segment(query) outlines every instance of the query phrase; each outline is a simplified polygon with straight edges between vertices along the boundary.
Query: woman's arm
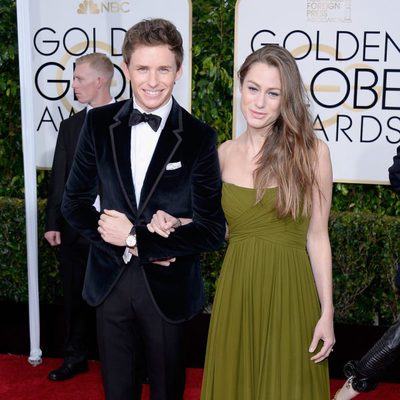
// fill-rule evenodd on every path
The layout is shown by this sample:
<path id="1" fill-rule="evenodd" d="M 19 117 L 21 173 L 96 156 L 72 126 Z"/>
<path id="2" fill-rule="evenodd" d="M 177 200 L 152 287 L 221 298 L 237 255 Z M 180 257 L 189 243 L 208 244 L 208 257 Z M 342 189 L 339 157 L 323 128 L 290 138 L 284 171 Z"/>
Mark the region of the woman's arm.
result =
<path id="1" fill-rule="evenodd" d="M 166 238 L 169 237 L 170 233 L 174 232 L 176 228 L 178 228 L 181 226 L 189 224 L 193 221 L 191 218 L 187 218 L 175 217 L 159 209 L 153 216 L 150 222 L 147 224 L 147 228 L 150 232 L 159 234 L 161 236 Z"/>
<path id="2" fill-rule="evenodd" d="M 319 188 L 315 187 L 313 192 L 312 211 L 307 237 L 307 249 L 315 280 L 321 307 L 321 316 L 315 328 L 313 338 L 309 350 L 310 352 L 314 352 L 320 340 L 323 340 L 323 346 L 320 351 L 311 358 L 314 362 L 319 362 L 326 358 L 330 353 L 335 342 L 333 323 L 333 318 L 334 310 L 332 296 L 332 267 L 331 250 L 328 231 L 328 224 L 331 204 L 332 192 L 332 170 L 330 156 L 328 146 L 323 142 L 319 140 L 316 177 Z"/>

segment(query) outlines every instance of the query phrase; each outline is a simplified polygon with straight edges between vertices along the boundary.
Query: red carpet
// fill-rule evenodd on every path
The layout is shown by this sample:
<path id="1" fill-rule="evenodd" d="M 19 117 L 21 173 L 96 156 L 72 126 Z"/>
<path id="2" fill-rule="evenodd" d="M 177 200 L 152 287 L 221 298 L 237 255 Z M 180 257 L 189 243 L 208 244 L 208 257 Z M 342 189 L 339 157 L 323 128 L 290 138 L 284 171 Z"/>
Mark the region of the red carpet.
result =
<path id="1" fill-rule="evenodd" d="M 52 382 L 47 379 L 48 372 L 60 365 L 61 359 L 45 358 L 42 364 L 33 368 L 27 361 L 27 356 L 5 355 L 0 355 L 0 400 L 104 400 L 102 389 L 99 365 L 98 361 L 91 361 L 89 365 L 89 372 L 78 375 L 74 379 L 62 382 Z M 389 400 L 400 399 L 400 384 L 380 384 L 377 390 L 367 394 L 360 395 L 357 399 L 364 400 Z M 202 369 L 187 369 L 187 382 L 185 394 L 185 400 L 199 400 L 202 375 Z M 331 380 L 332 394 L 344 382 L 337 380 Z M 142 400 L 148 400 L 148 388 L 145 384 Z"/>

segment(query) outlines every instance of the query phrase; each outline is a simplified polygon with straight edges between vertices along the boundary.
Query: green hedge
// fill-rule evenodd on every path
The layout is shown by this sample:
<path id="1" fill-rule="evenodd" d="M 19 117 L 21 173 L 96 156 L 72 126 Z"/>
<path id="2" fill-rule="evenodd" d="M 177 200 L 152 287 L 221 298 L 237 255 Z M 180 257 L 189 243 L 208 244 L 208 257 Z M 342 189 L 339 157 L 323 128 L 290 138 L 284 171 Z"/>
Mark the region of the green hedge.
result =
<path id="1" fill-rule="evenodd" d="M 394 283 L 395 272 L 400 253 L 400 218 L 376 214 L 345 212 L 332 212 L 330 220 L 330 234 L 333 256 L 334 298 L 337 322 L 373 324 L 377 322 L 381 324 L 391 323 L 398 315 L 400 303 L 397 298 Z M 28 298 L 25 229 L 25 212 L 23 199 L 0 198 L 0 254 L 0 299 L 25 302 Z M 39 268 L 40 301 L 44 303 L 59 303 L 62 293 L 57 266 L 55 249 L 51 248 L 43 238 L 45 200 L 38 201 Z M 215 285 L 224 254 L 225 248 L 220 251 L 203 255 L 203 270 L 208 304 L 212 302 L 215 290 Z"/>
<path id="2" fill-rule="evenodd" d="M 28 298 L 27 269 L 26 240 L 25 209 L 25 205 L 24 200 L 13 198 L 0 197 L 0 252 L 1 256 L 0 261 L 0 299 L 4 301 L 26 302 Z M 44 218 L 45 200 L 38 200 L 38 207 L 39 271 L 39 283 L 40 301 L 46 303 L 59 303 L 62 295 L 61 285 L 58 270 L 56 258 L 56 251 L 48 245 L 44 238 Z"/>
<path id="3" fill-rule="evenodd" d="M 400 303 L 397 297 L 397 291 L 394 284 L 394 279 L 400 254 L 400 219 L 396 217 L 367 213 L 341 212 L 343 213 L 332 213 L 330 220 L 330 234 L 332 250 L 335 312 L 337 321 L 346 322 L 387 324 L 393 322 L 398 316 Z"/>

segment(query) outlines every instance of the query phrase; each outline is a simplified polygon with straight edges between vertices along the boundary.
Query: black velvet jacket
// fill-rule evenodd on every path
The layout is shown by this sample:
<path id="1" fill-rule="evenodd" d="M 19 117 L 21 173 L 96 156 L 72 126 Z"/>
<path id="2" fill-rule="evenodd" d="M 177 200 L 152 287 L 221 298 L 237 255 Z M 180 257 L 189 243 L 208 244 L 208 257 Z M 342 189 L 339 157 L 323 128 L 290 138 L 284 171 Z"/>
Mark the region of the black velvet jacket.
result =
<path id="1" fill-rule="evenodd" d="M 163 316 L 170 321 L 180 321 L 190 318 L 201 309 L 203 302 L 203 286 L 200 274 L 199 253 L 219 248 L 224 239 L 225 225 L 221 204 L 221 180 L 216 145 L 216 134 L 209 126 L 196 119 L 173 100 L 172 109 L 161 134 L 147 172 L 141 193 L 140 204 L 136 205 L 130 158 L 131 128 L 127 125 L 132 106 L 132 99 L 93 109 L 88 112 L 81 134 L 75 159 L 64 193 L 62 212 L 68 222 L 91 242 L 91 247 L 83 294 L 86 301 L 93 306 L 99 305 L 112 289 L 125 267 L 122 256 L 125 248 L 111 245 L 103 241 L 97 231 L 99 214 L 92 205 L 96 195 L 98 182 L 102 209 L 113 209 L 124 213 L 136 226 L 139 258 L 155 303 Z M 157 210 L 163 210 L 175 216 L 193 218 L 193 223 L 180 227 L 166 239 L 147 230 L 146 225 Z M 168 267 L 151 264 L 153 260 L 167 259 L 172 257 L 178 259 Z M 171 163 L 180 163 L 180 168 L 172 169 L 166 166 Z"/>
<path id="2" fill-rule="evenodd" d="M 86 116 L 86 107 L 83 110 L 61 122 L 57 140 L 50 179 L 46 209 L 45 227 L 45 231 L 57 231 L 61 232 L 61 245 L 71 245 L 77 242 L 86 243 L 79 233 L 66 222 L 61 213 L 61 206 L 64 190 L 73 161 L 76 148 L 80 132 Z"/>

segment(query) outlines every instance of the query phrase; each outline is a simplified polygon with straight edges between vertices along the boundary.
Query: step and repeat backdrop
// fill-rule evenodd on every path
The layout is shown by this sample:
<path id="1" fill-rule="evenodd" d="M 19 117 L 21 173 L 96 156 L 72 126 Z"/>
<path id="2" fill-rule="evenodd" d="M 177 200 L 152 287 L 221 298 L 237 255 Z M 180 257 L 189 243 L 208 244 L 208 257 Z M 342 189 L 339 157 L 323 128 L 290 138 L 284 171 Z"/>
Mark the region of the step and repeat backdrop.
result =
<path id="1" fill-rule="evenodd" d="M 99 52 L 107 54 L 113 62 L 115 68 L 112 89 L 113 96 L 117 99 L 125 99 L 131 96 L 130 87 L 125 80 L 122 70 L 122 56 L 121 49 L 125 33 L 130 27 L 144 18 L 159 17 L 168 19 L 176 25 L 183 37 L 185 54 L 182 78 L 178 81 L 174 90 L 175 96 L 182 106 L 190 109 L 191 90 L 191 4 L 188 0 L 110 1 L 79 0 L 69 1 L 40 0 L 27 2 L 30 16 L 30 29 L 24 40 L 29 41 L 28 54 L 23 55 L 31 59 L 32 67 L 29 77 L 34 84 L 32 96 L 32 124 L 29 128 L 35 137 L 36 168 L 51 168 L 54 150 L 59 126 L 61 121 L 85 106 L 76 101 L 71 85 L 75 59 L 85 54 Z"/>
<path id="2" fill-rule="evenodd" d="M 400 25 L 398 19 L 400 8 L 398 0 L 379 2 L 368 0 L 290 0 L 284 1 L 238 0 L 236 10 L 235 53 L 235 73 L 248 54 L 266 44 L 278 44 L 288 49 L 296 59 L 307 89 L 314 118 L 315 131 L 330 147 L 335 182 L 388 183 L 387 169 L 392 163 L 393 157 L 400 142 Z M 240 113 L 238 83 L 236 79 L 234 102 L 234 135 L 240 135 L 244 129 L 244 122 Z"/>
<path id="3" fill-rule="evenodd" d="M 297 60 L 308 92 L 317 134 L 328 143 L 331 150 L 335 182 L 388 183 L 387 172 L 400 139 L 400 31 L 397 19 L 399 8 L 397 0 L 387 0 L 381 3 L 370 0 L 289 0 L 278 2 L 263 0 L 239 0 L 236 5 L 235 26 L 235 73 L 247 54 L 268 43 L 276 43 L 288 49 Z M 183 34 L 185 47 L 184 74 L 175 89 L 175 96 L 184 107 L 190 109 L 191 71 L 191 2 L 175 0 L 166 1 L 117 1 L 107 2 L 90 0 L 61 2 L 42 0 L 29 3 L 30 13 L 29 49 L 32 66 L 30 78 L 34 84 L 31 101 L 33 106 L 32 126 L 28 128 L 35 137 L 36 168 L 50 168 L 60 121 L 83 107 L 75 99 L 71 88 L 74 60 L 81 55 L 94 51 L 103 52 L 110 56 L 115 66 L 115 74 L 112 90 L 117 99 L 127 98 L 131 94 L 121 69 L 122 58 L 121 47 L 125 31 L 136 22 L 144 18 L 158 16 L 172 20 Z M 244 124 L 238 105 L 238 85 L 236 80 L 233 111 L 234 116 L 233 137 L 241 134 Z"/>

